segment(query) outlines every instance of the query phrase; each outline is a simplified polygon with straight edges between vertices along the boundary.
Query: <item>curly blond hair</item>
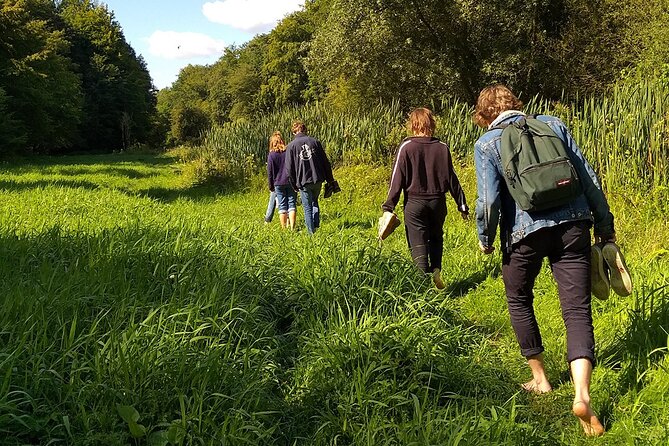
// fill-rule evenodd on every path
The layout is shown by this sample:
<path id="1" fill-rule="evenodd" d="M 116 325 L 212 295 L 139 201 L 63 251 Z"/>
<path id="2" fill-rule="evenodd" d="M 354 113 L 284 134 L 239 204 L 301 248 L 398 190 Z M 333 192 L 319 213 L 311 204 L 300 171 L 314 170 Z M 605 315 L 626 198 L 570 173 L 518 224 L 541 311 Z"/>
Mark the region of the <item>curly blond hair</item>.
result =
<path id="1" fill-rule="evenodd" d="M 485 88 L 480 92 L 473 117 L 473 121 L 479 126 L 485 128 L 491 123 L 503 112 L 509 110 L 521 110 L 524 104 L 514 94 L 509 88 L 501 84 L 497 84 Z"/>
<path id="2" fill-rule="evenodd" d="M 269 140 L 269 152 L 280 152 L 285 151 L 286 145 L 284 141 L 280 132 L 276 130 L 271 136 Z"/>

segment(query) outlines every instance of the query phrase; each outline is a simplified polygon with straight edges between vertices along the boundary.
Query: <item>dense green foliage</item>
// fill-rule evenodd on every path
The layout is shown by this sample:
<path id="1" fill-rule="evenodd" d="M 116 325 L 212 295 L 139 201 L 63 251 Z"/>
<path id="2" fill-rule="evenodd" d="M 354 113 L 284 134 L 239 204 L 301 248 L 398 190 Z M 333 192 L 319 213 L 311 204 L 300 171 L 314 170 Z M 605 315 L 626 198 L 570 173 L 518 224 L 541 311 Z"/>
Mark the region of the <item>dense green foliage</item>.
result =
<path id="1" fill-rule="evenodd" d="M 185 67 L 174 86 L 159 93 L 157 107 L 144 61 L 128 46 L 112 13 L 93 0 L 0 0 L 0 152 L 112 150 L 168 136 L 168 142 L 201 145 L 190 163 L 166 157 L 109 155 L 96 157 L 39 158 L 2 165 L 0 181 L 0 444 L 149 445 L 231 444 L 330 445 L 668 444 L 669 344 L 668 206 L 669 128 L 669 4 L 664 0 L 423 1 L 307 0 L 303 9 L 284 18 L 273 31 L 226 51 L 215 65 Z M 381 245 L 375 239 L 375 225 L 387 187 L 388 163 L 403 135 L 406 107 L 423 103 L 439 111 L 438 133 L 457 153 L 456 167 L 471 204 L 476 184 L 470 159 L 473 142 L 482 133 L 470 120 L 472 98 L 481 86 L 494 81 L 506 82 L 529 99 L 528 112 L 549 112 L 562 118 L 602 177 L 616 218 L 616 231 L 635 278 L 633 296 L 593 302 L 598 364 L 593 376 L 593 405 L 609 432 L 601 439 L 586 440 L 570 409 L 573 389 L 566 372 L 564 327 L 550 271 L 546 268 L 536 282 L 536 307 L 547 350 L 547 370 L 556 391 L 547 395 L 526 395 L 517 385 L 530 378 L 508 320 L 497 253 L 488 259 L 478 254 L 474 223 L 449 216 L 445 225 L 444 291 L 438 292 L 413 266 L 400 230 Z M 340 167 L 335 173 L 343 191 L 322 203 L 323 225 L 315 237 L 307 237 L 300 221 L 297 233 L 261 223 L 267 200 L 264 176 L 256 174 L 266 155 L 267 137 L 277 128 L 287 136 L 289 123 L 300 116 Z"/>
<path id="2" fill-rule="evenodd" d="M 322 203 L 323 223 L 315 237 L 307 237 L 300 218 L 297 234 L 261 223 L 267 197 L 265 190 L 217 196 L 214 189 L 187 187 L 177 172 L 182 167 L 167 158 L 117 156 L 38 159 L 31 162 L 4 166 L 0 176 L 0 395 L 0 444 L 128 445 L 132 444 L 425 445 L 667 444 L 669 436 L 667 333 L 669 318 L 666 200 L 652 201 L 642 194 L 610 194 L 618 235 L 635 277 L 634 296 L 593 302 L 599 365 L 593 374 L 593 404 L 609 430 L 602 440 L 586 440 L 570 411 L 573 388 L 566 375 L 564 329 L 551 272 L 545 267 L 536 284 L 536 306 L 547 350 L 547 369 L 556 391 L 538 397 L 521 392 L 518 385 L 529 377 L 508 320 L 498 257 L 488 258 L 477 253 L 474 224 L 451 214 L 446 220 L 444 271 L 448 289 L 440 293 L 413 268 L 401 230 L 380 246 L 375 239 L 375 224 L 387 187 L 388 168 L 355 167 L 335 171 L 343 191 Z M 470 201 L 475 187 L 472 167 L 456 166 Z"/>
<path id="3" fill-rule="evenodd" d="M 155 140 L 152 122 L 156 103 L 150 76 L 143 61 L 126 42 L 120 26 L 105 6 L 92 0 L 1 0 L 0 5 L 0 111 L 6 111 L 0 114 L 0 153 L 15 152 L 61 152 L 77 150 L 91 151 L 125 149 L 134 143 Z"/>
<path id="4" fill-rule="evenodd" d="M 211 66 L 185 68 L 172 87 L 160 93 L 159 101 L 163 119 L 171 123 L 170 143 L 198 143 L 203 130 L 232 121 L 245 120 L 253 122 L 265 113 L 313 101 L 324 101 L 335 109 L 347 112 L 372 104 L 397 102 L 403 110 L 413 106 L 441 104 L 445 100 L 457 100 L 472 104 L 481 88 L 491 83 L 504 82 L 527 97 L 538 94 L 547 99 L 604 94 L 623 76 L 632 80 L 669 77 L 669 3 L 664 0 L 622 2 L 611 0 L 574 0 L 504 1 L 494 0 L 414 1 L 310 0 L 303 9 L 286 17 L 268 34 L 258 36 L 242 46 L 229 48 L 219 61 Z M 183 133 L 182 121 L 190 122 L 195 114 L 201 117 L 190 131 Z"/>

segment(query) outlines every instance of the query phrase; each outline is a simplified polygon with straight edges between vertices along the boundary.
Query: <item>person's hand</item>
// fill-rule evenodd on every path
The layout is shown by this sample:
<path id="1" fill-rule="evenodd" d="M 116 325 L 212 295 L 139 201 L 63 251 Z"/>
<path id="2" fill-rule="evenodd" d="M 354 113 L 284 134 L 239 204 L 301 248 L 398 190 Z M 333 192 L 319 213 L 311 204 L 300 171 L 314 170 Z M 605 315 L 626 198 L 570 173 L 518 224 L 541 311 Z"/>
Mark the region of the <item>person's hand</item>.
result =
<path id="1" fill-rule="evenodd" d="M 599 243 L 603 244 L 608 242 L 615 243 L 616 241 L 616 236 L 615 232 L 610 234 L 602 235 L 596 235 L 595 238 L 595 242 L 599 244 Z"/>
<path id="2" fill-rule="evenodd" d="M 482 253 L 487 255 L 491 254 L 494 250 L 494 246 L 485 246 L 480 240 L 479 243 L 479 247 Z"/>

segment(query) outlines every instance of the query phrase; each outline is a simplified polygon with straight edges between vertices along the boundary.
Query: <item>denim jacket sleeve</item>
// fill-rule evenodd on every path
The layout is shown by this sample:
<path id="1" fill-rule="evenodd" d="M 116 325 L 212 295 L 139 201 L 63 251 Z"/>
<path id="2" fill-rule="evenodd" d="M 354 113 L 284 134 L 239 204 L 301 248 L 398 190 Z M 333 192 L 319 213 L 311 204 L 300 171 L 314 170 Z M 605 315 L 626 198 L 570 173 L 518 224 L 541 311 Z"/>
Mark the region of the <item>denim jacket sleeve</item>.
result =
<path id="1" fill-rule="evenodd" d="M 551 120 L 547 122 L 564 142 L 565 141 L 568 153 L 580 179 L 584 194 L 586 198 L 594 220 L 594 231 L 595 235 L 608 235 L 614 233 L 614 224 L 613 217 L 599 181 L 594 170 L 585 158 L 579 148 L 572 136 L 564 124 L 558 118 L 550 118 Z"/>
<path id="2" fill-rule="evenodd" d="M 500 193 L 502 180 L 494 158 L 496 153 L 493 141 L 483 142 L 477 141 L 475 145 L 474 156 L 477 180 L 476 218 L 478 235 L 480 242 L 485 246 L 492 246 L 495 238 L 500 218 L 501 206 L 501 197 Z"/>

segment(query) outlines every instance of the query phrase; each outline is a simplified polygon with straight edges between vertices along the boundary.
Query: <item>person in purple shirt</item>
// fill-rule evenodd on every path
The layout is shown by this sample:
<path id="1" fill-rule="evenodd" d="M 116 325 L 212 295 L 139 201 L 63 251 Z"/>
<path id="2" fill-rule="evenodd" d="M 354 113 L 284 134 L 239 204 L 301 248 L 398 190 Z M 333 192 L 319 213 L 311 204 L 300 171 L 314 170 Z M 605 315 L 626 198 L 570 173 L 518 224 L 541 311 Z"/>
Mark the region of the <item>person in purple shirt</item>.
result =
<path id="1" fill-rule="evenodd" d="M 286 145 L 279 131 L 275 131 L 270 138 L 269 143 L 269 152 L 267 165 L 268 183 L 270 191 L 275 192 L 278 205 L 280 222 L 283 229 L 289 225 L 290 229 L 295 229 L 296 213 L 296 193 L 291 185 L 285 168 L 286 152 Z"/>

